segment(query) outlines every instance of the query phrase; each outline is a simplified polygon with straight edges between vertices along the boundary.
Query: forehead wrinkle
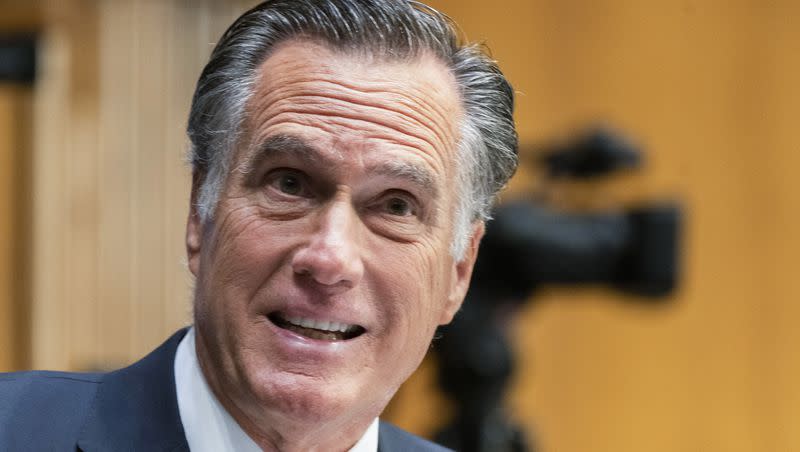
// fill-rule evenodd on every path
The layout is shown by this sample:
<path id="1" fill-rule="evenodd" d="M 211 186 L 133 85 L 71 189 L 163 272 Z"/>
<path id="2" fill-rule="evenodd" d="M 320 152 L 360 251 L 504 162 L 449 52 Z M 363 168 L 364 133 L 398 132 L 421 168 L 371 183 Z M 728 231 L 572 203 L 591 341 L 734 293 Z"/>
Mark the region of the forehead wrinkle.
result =
<path id="1" fill-rule="evenodd" d="M 416 127 L 409 125 L 404 126 L 388 121 L 376 121 L 372 119 L 365 119 L 360 115 L 354 115 L 338 112 L 334 113 L 326 110 L 318 111 L 301 110 L 287 108 L 277 113 L 274 117 L 284 122 L 290 122 L 326 130 L 333 126 L 346 128 L 365 138 L 369 138 L 373 136 L 392 136 L 385 131 L 403 134 L 402 138 L 395 136 L 391 140 L 402 144 L 406 147 L 422 150 L 428 148 L 432 150 L 440 149 L 435 140 L 428 136 L 407 129 Z M 288 121 L 281 118 L 282 114 L 302 114 L 304 113 L 318 117 L 324 117 L 325 121 L 305 121 L 301 118 Z M 368 132 L 364 130 L 377 126 L 383 131 Z M 425 155 L 432 156 L 438 153 L 425 152 Z"/>
<path id="2" fill-rule="evenodd" d="M 413 147 L 421 149 L 427 147 L 432 150 L 444 151 L 454 145 L 453 139 L 448 139 L 441 127 L 430 125 L 436 122 L 427 123 L 421 118 L 400 109 L 387 107 L 383 104 L 351 100 L 343 100 L 334 95 L 325 96 L 315 95 L 296 95 L 289 99 L 278 99 L 270 103 L 268 118 L 264 118 L 267 109 L 263 109 L 256 119 L 267 127 L 274 122 L 284 121 L 283 115 L 296 115 L 300 118 L 304 117 L 316 117 L 323 118 L 331 124 L 345 127 L 358 132 L 365 132 L 371 126 L 398 133 L 410 144 L 417 142 Z M 381 112 L 390 112 L 396 115 L 389 117 L 348 108 L 353 105 Z M 298 119 L 292 122 L 303 122 Z M 439 149 L 442 145 L 446 149 Z"/>
<path id="3" fill-rule="evenodd" d="M 363 86 L 357 87 L 352 83 L 347 83 L 335 74 L 324 69 L 300 74 L 290 73 L 273 78 L 269 81 L 272 89 L 260 96 L 255 114 L 257 123 L 265 123 L 264 115 L 275 116 L 281 113 L 315 114 L 328 117 L 340 117 L 352 120 L 361 120 L 391 129 L 424 141 L 434 149 L 436 140 L 445 145 L 454 145 L 454 136 L 457 132 L 453 117 L 460 117 L 462 113 L 458 100 L 454 103 L 453 108 L 446 108 L 447 102 L 437 102 L 424 94 L 430 91 L 423 91 L 417 87 L 400 86 L 390 83 L 364 82 Z M 397 127 L 396 123 L 389 120 L 381 120 L 375 116 L 370 116 L 368 120 L 359 117 L 358 113 L 351 113 L 345 108 L 348 104 L 401 115 L 409 125 L 405 127 Z M 374 99 L 365 95 L 375 95 L 388 94 L 392 94 L 392 102 L 387 103 L 384 98 L 378 97 Z M 299 110 L 313 104 L 315 99 L 319 105 L 315 108 L 305 111 Z M 433 137 L 426 137 L 422 130 L 428 130 Z M 460 95 L 454 91 L 456 99 L 460 99 Z M 341 107 L 337 109 L 330 108 L 337 104 Z M 297 109 L 290 107 L 296 103 Z"/>
<path id="4" fill-rule="evenodd" d="M 437 127 L 432 129 L 419 119 L 400 110 L 391 109 L 377 103 L 373 105 L 369 103 L 359 102 L 354 99 L 350 101 L 339 99 L 335 96 L 322 96 L 318 94 L 302 95 L 297 94 L 288 98 L 268 95 L 266 101 L 257 108 L 252 109 L 249 122 L 256 129 L 269 127 L 271 123 L 286 121 L 283 115 L 315 116 L 324 117 L 332 124 L 346 127 L 355 131 L 364 131 L 366 126 L 378 126 L 404 135 L 409 142 L 416 142 L 415 148 L 423 143 L 432 149 L 438 149 L 435 138 L 445 145 L 449 144 L 445 137 L 440 135 L 444 133 Z M 391 111 L 404 117 L 405 125 L 401 125 L 399 121 L 393 121 L 389 119 L 379 120 L 377 116 L 354 113 L 352 109 L 346 108 L 347 104 L 351 104 L 382 111 Z M 290 122 L 324 128 L 318 121 L 306 122 L 293 118 Z M 423 133 L 422 130 L 429 130 L 433 136 Z M 280 94 L 280 89 L 270 94 Z"/>
<path id="5" fill-rule="evenodd" d="M 429 90 L 424 90 L 414 86 L 401 86 L 389 83 L 365 82 L 363 86 L 357 86 L 344 80 L 335 77 L 331 79 L 310 78 L 306 80 L 293 80 L 300 83 L 307 82 L 333 86 L 336 93 L 329 96 L 317 94 L 321 98 L 332 98 L 346 103 L 393 112 L 412 119 L 416 123 L 431 130 L 442 143 L 447 143 L 447 133 L 443 129 L 455 115 L 460 115 L 460 104 L 454 105 L 455 110 L 445 107 L 444 102 L 438 102 L 425 95 Z M 375 95 L 390 94 L 392 102 L 387 104 L 381 97 L 370 103 L 371 98 L 362 95 Z M 456 92 L 456 99 L 460 99 L 460 95 Z M 430 90 L 438 90 L 436 86 Z"/>
<path id="6" fill-rule="evenodd" d="M 408 85 L 398 86 L 380 79 L 366 80 L 349 77 L 341 77 L 341 69 L 330 65 L 329 57 L 335 60 L 342 59 L 354 61 L 355 64 L 365 64 L 369 67 L 380 66 L 401 66 L 407 68 L 420 68 L 431 63 L 439 69 L 440 73 L 446 74 L 447 83 L 457 99 L 455 107 L 460 111 L 461 107 L 458 85 L 452 72 L 439 56 L 426 49 L 409 59 L 405 58 L 397 59 L 389 55 L 354 54 L 344 49 L 332 47 L 329 43 L 311 38 L 297 37 L 286 41 L 283 45 L 300 44 L 311 44 L 304 50 L 315 49 L 320 57 L 316 65 L 309 70 L 304 61 L 284 57 L 280 59 L 281 70 L 279 77 L 272 71 L 263 70 L 268 64 L 270 57 L 263 61 L 259 79 L 261 83 L 265 82 L 267 77 L 280 89 L 293 83 L 313 82 L 330 83 L 357 93 L 379 93 L 388 92 L 399 96 L 399 101 L 409 107 L 409 99 L 426 105 L 439 115 L 439 119 L 445 120 L 453 115 L 437 102 L 430 102 L 424 99 L 425 96 L 413 95 L 409 88 L 416 92 L 425 93 L 433 92 L 438 93 L 442 91 L 442 86 L 426 86 L 424 90 Z M 363 83 L 359 85 L 348 80 L 358 80 Z M 289 81 L 284 85 L 283 81 Z"/>
<path id="7" fill-rule="evenodd" d="M 459 121 L 453 119 L 461 116 L 460 108 L 456 104 L 456 110 L 448 113 L 448 109 L 440 102 L 436 102 L 426 98 L 426 96 L 418 94 L 418 90 L 390 91 L 398 95 L 397 100 L 404 106 L 410 109 L 420 115 L 422 120 L 415 118 L 419 123 L 429 125 L 436 136 L 442 143 L 447 143 L 448 132 L 444 128 L 449 127 L 455 129 L 455 124 Z M 421 106 L 424 108 L 413 108 L 416 106 Z M 454 133 L 454 129 L 449 132 Z"/>

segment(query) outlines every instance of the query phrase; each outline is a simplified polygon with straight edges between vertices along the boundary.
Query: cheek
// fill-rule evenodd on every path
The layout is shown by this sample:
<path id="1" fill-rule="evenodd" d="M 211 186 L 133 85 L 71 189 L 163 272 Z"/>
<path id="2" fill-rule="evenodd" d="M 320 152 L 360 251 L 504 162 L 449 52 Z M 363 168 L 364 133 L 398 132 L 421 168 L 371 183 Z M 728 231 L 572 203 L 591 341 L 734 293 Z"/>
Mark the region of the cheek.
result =
<path id="1" fill-rule="evenodd" d="M 388 291 L 393 294 L 386 298 L 393 300 L 386 308 L 392 311 L 391 317 L 396 326 L 402 327 L 405 337 L 424 341 L 427 348 L 427 342 L 435 329 L 447 296 L 446 289 L 448 275 L 446 271 L 448 256 L 441 254 L 449 252 L 444 246 L 435 247 L 419 245 L 383 257 L 379 262 L 390 262 L 391 266 L 384 264 L 379 267 L 388 279 Z M 377 303 L 383 302 L 379 296 Z"/>
<path id="2" fill-rule="evenodd" d="M 239 216 L 229 215 L 220 223 L 212 240 L 208 253 L 204 253 L 202 266 L 205 270 L 203 288 L 216 299 L 222 299 L 227 309 L 235 309 L 244 305 L 254 297 L 261 284 L 280 268 L 282 260 L 281 256 L 286 254 L 287 240 L 280 238 L 285 236 L 279 231 L 270 230 L 267 223 L 254 212 L 241 209 Z"/>

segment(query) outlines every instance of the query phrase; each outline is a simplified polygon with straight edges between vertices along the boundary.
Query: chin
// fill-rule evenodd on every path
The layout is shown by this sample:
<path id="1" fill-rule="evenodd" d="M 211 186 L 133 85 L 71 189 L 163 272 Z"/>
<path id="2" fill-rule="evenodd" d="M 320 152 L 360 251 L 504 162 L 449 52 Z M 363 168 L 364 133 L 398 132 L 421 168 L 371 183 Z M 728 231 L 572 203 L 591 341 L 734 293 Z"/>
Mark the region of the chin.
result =
<path id="1" fill-rule="evenodd" d="M 278 375 L 271 373 L 259 375 L 253 382 L 252 393 L 256 396 L 254 401 L 258 407 L 272 413 L 301 422 L 308 422 L 319 423 L 341 418 L 344 413 L 362 411 L 364 407 L 357 407 L 360 403 L 356 394 L 350 396 L 347 390 L 332 384 L 310 376 L 283 372 Z"/>

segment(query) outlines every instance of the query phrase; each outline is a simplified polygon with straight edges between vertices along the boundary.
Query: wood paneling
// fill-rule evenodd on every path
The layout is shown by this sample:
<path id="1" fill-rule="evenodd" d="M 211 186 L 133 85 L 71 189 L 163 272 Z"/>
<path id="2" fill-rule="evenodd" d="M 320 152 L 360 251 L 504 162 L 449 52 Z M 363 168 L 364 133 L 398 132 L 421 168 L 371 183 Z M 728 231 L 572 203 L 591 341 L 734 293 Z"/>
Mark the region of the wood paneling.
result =
<path id="1" fill-rule="evenodd" d="M 14 331 L 16 326 L 15 305 L 13 285 L 14 277 L 12 273 L 14 263 L 13 258 L 13 240 L 16 229 L 13 222 L 16 216 L 14 172 L 17 155 L 15 138 L 16 134 L 14 115 L 15 94 L 12 88 L 0 85 L 0 369 L 12 369 L 15 363 L 14 354 L 16 344 Z"/>
<path id="2" fill-rule="evenodd" d="M 0 83 L 0 371 L 8 371 L 27 367 L 29 356 L 29 317 L 30 307 L 28 293 L 29 263 L 27 246 L 29 242 L 29 206 L 30 202 L 29 179 L 29 164 L 31 124 L 31 90 L 27 87 Z"/>
<path id="3" fill-rule="evenodd" d="M 82 369 L 110 368 L 131 362 L 157 345 L 174 330 L 189 323 L 191 281 L 184 263 L 183 231 L 188 207 L 189 171 L 183 163 L 187 144 L 184 132 L 193 85 L 216 39 L 236 14 L 254 2 L 184 1 L 117 1 L 73 0 L 62 2 L 45 2 L 43 9 L 42 68 L 36 91 L 35 201 L 34 256 L 33 366 L 39 368 Z"/>
<path id="4" fill-rule="evenodd" d="M 42 15 L 41 14 L 40 2 L 35 0 L 0 0 L 0 30 L 7 32 L 14 32 L 19 31 L 26 32 L 39 29 L 41 24 Z"/>

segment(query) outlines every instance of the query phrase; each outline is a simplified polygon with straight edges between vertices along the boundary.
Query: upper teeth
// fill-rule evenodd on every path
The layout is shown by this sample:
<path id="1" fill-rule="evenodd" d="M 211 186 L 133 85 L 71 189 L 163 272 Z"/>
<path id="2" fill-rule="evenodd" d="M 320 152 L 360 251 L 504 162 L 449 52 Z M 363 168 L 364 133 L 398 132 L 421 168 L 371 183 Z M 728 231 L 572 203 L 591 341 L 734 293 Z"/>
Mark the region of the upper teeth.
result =
<path id="1" fill-rule="evenodd" d="M 335 332 L 346 332 L 356 327 L 353 325 L 343 323 L 324 321 L 319 321 L 311 319 L 296 317 L 289 317 L 285 320 L 295 325 L 307 328 L 311 328 L 319 330 Z"/>

